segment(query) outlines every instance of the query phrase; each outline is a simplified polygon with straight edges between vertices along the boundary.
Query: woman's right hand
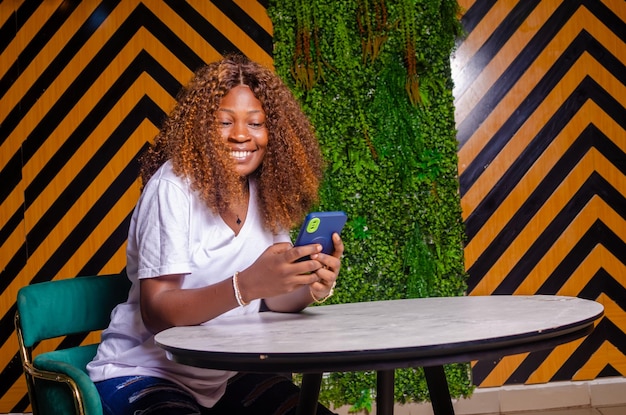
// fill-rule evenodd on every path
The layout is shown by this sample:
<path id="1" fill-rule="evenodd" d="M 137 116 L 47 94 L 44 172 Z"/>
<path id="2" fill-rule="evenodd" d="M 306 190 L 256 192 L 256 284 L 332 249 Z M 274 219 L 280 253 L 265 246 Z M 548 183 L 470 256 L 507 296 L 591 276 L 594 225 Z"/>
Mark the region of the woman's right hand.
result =
<path id="1" fill-rule="evenodd" d="M 259 298 L 268 298 L 290 293 L 302 287 L 317 281 L 319 277 L 314 273 L 324 265 L 314 259 L 298 261 L 302 257 L 310 256 L 321 252 L 322 246 L 318 244 L 314 244 L 294 247 L 289 243 L 278 243 L 267 248 L 251 266 L 239 272 L 238 277 L 238 285 L 243 299 L 247 302 Z"/>

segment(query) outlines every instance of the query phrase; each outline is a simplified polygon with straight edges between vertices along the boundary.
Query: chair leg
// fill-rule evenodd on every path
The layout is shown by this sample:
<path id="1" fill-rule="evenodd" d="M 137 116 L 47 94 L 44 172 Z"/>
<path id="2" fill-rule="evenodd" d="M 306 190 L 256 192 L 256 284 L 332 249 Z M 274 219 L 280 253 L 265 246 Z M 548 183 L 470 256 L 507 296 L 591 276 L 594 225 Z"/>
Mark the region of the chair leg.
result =
<path id="1" fill-rule="evenodd" d="M 319 398 L 319 393 L 321 385 L 322 373 L 305 373 L 303 376 L 299 402 L 297 408 L 296 415 L 315 415 L 317 411 L 318 400 Z"/>

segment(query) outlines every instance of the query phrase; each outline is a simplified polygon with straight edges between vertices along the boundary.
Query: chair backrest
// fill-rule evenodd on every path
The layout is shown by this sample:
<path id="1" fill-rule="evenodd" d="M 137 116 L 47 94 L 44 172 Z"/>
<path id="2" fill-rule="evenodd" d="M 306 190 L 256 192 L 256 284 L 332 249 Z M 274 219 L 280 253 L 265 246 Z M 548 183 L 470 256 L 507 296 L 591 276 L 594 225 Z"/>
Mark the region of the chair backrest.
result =
<path id="1" fill-rule="evenodd" d="M 112 309 L 127 298 L 130 282 L 124 273 L 120 274 L 101 276 L 90 276 L 44 282 L 23 287 L 19 290 L 17 298 L 17 309 L 20 315 L 21 326 L 25 346 L 30 347 L 42 340 L 103 329 L 108 326 Z"/>
<path id="2" fill-rule="evenodd" d="M 100 401 L 95 387 L 86 374 L 85 366 L 94 356 L 97 345 L 90 345 L 67 348 L 40 354 L 33 359 L 32 352 L 34 346 L 43 340 L 104 329 L 108 326 L 112 309 L 118 304 L 126 300 L 131 283 L 124 272 L 116 275 L 88 276 L 34 284 L 20 288 L 17 297 L 16 325 L 22 360 L 32 407 L 35 414 L 55 414 L 70 413 L 97 414 L 101 413 Z"/>

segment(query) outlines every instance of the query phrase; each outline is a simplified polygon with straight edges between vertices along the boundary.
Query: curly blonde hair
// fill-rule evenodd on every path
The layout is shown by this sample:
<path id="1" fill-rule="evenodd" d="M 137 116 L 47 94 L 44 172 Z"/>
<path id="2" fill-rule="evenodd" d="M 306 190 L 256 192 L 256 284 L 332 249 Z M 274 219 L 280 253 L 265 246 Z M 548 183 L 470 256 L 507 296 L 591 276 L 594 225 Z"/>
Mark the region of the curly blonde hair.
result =
<path id="1" fill-rule="evenodd" d="M 269 69 L 240 55 L 228 55 L 221 60 L 202 67 L 196 71 L 192 80 L 179 96 L 175 107 L 157 136 L 154 143 L 142 157 L 140 175 L 144 185 L 159 167 L 170 159 L 176 174 L 189 180 L 191 187 L 214 213 L 225 212 L 241 195 L 241 179 L 234 170 L 231 157 L 219 131 L 216 115 L 222 98 L 233 88 L 240 85 L 247 85 L 260 102 L 265 113 L 268 136 L 267 152 L 261 165 L 253 174 L 257 183 L 259 209 L 264 221 L 265 228 L 273 232 L 291 229 L 318 200 L 318 193 L 323 171 L 323 163 L 318 143 L 311 125 L 294 96 L 278 76 Z"/>

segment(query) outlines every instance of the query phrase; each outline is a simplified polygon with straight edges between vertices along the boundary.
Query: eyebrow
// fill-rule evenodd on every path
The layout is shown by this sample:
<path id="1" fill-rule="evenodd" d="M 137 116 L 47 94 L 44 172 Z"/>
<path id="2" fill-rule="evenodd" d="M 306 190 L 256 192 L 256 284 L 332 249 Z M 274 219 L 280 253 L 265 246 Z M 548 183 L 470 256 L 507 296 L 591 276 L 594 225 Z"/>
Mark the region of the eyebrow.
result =
<path id="1" fill-rule="evenodd" d="M 218 111 L 221 111 L 231 113 L 235 113 L 235 111 L 231 109 L 227 108 L 218 108 L 217 112 Z M 260 110 L 251 110 L 246 112 L 249 114 L 256 113 L 261 113 L 264 111 Z"/>

